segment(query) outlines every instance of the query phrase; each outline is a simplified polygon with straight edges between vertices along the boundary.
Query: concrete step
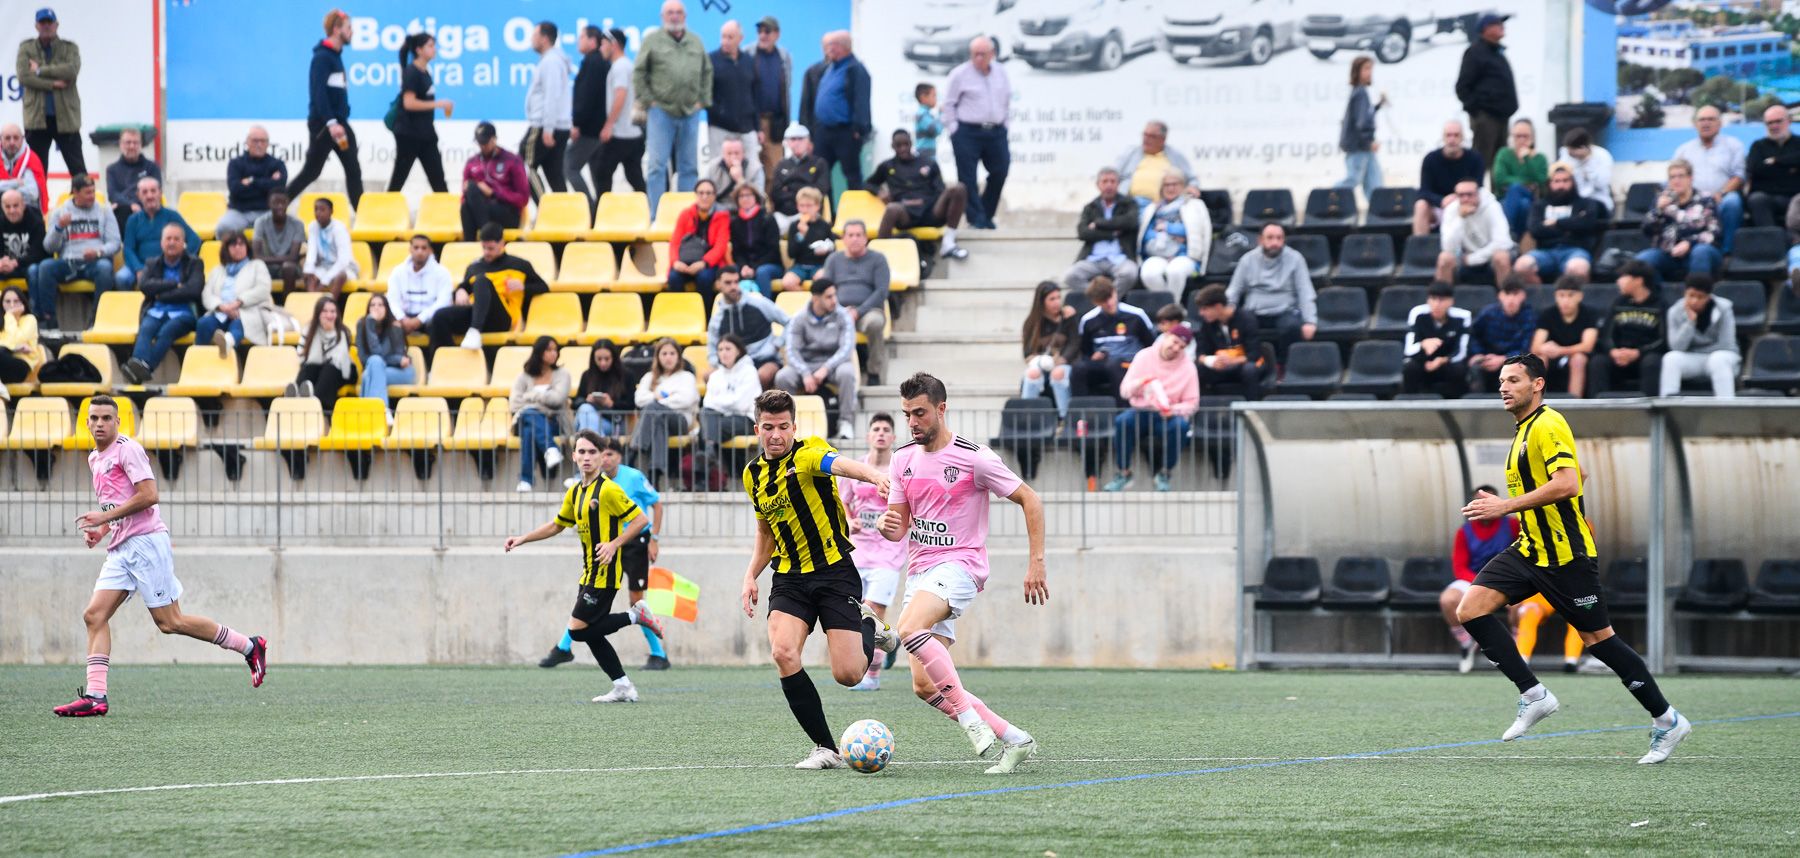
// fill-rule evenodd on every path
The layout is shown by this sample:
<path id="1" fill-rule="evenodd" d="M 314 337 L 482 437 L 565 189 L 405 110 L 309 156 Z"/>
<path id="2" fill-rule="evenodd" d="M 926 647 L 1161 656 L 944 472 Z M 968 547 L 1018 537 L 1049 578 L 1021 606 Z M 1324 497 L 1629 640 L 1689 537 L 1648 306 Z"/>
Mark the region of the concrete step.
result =
<path id="1" fill-rule="evenodd" d="M 907 346 L 924 348 L 961 350 L 967 348 L 991 346 L 1016 346 L 1019 337 L 1001 332 L 985 331 L 978 332 L 921 330 L 909 332 L 895 332 L 888 340 L 897 346 Z"/>
<path id="2" fill-rule="evenodd" d="M 905 327 L 913 331 L 942 333 L 975 330 L 991 331 L 1020 326 L 1029 303 L 1029 294 L 1020 294 L 1016 300 L 1003 302 L 984 301 L 979 303 L 932 302 L 918 307 L 911 317 L 911 324 Z"/>
<path id="3" fill-rule="evenodd" d="M 964 385 L 981 385 L 991 387 L 1016 387 L 1021 370 L 1021 361 L 1016 360 L 1017 346 L 1010 344 L 964 349 L 910 349 L 890 359 L 885 382 L 906 378 L 916 372 L 927 372 L 958 388 Z"/>
<path id="4" fill-rule="evenodd" d="M 970 257 L 943 269 L 947 280 L 954 282 L 983 279 L 1017 282 L 1021 277 L 1055 277 L 1070 264 L 1079 248 L 1079 244 L 1072 237 L 1061 239 L 997 239 L 970 245 Z"/>

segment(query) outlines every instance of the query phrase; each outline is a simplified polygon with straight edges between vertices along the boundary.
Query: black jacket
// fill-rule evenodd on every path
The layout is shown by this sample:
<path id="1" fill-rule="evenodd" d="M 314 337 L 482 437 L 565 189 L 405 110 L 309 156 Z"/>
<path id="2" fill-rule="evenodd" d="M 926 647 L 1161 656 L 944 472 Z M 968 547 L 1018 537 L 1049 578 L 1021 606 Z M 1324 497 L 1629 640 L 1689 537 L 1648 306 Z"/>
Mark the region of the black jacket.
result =
<path id="1" fill-rule="evenodd" d="M 936 161 L 916 157 L 903 162 L 896 158 L 891 158 L 877 166 L 866 182 L 868 189 L 875 190 L 886 184 L 892 202 L 900 203 L 916 216 L 935 203 L 946 187 Z"/>
<path id="2" fill-rule="evenodd" d="M 272 190 L 283 188 L 286 181 L 291 178 L 283 161 L 269 154 L 260 159 L 253 158 L 246 153 L 231 159 L 227 167 L 228 203 L 230 208 L 247 212 L 261 212 L 269 209 L 268 196 Z M 242 183 L 245 177 L 251 180 L 249 186 Z"/>
<path id="3" fill-rule="evenodd" d="M 1079 261 L 1089 258 L 1096 242 L 1115 239 L 1119 241 L 1123 254 L 1130 259 L 1137 259 L 1137 240 L 1139 229 L 1137 204 L 1130 195 L 1121 193 L 1115 199 L 1112 218 L 1104 218 L 1102 200 L 1097 196 L 1082 209 L 1077 228 L 1077 234 L 1084 244 L 1075 259 Z"/>
<path id="4" fill-rule="evenodd" d="M 205 278 L 204 266 L 194 255 L 184 253 L 180 265 L 178 279 L 168 279 L 163 276 L 166 270 L 164 258 L 160 255 L 143 270 L 139 290 L 157 304 L 195 304 L 201 300 Z"/>
<path id="5" fill-rule="evenodd" d="M 815 101 L 819 84 L 830 63 L 825 61 L 820 61 L 807 69 L 804 74 L 799 115 L 799 122 L 811 132 L 817 130 L 817 124 L 813 106 Z"/>
<path id="6" fill-rule="evenodd" d="M 815 220 L 802 232 L 800 220 L 795 220 L 788 226 L 787 237 L 789 256 L 794 265 L 822 265 L 829 254 L 823 255 L 814 254 L 810 247 L 812 243 L 821 240 L 833 241 L 832 223 L 822 217 Z"/>
<path id="7" fill-rule="evenodd" d="M 791 157 L 784 158 L 776 165 L 770 197 L 770 210 L 786 215 L 797 214 L 797 195 L 803 187 L 815 187 L 828 201 L 831 191 L 830 166 L 815 153 L 802 159 Z"/>
<path id="8" fill-rule="evenodd" d="M 781 265 L 780 233 L 772 215 L 766 210 L 761 210 L 755 217 L 746 219 L 734 212 L 730 214 L 730 238 L 733 259 L 738 266 Z"/>
<path id="9" fill-rule="evenodd" d="M 1606 218 L 1597 201 L 1571 193 L 1572 200 L 1560 203 L 1553 202 L 1548 195 L 1533 202 L 1528 221 L 1528 231 L 1534 238 L 1538 249 L 1580 248 L 1592 253 L 1596 241 L 1606 224 Z M 1546 226 L 1547 211 L 1553 207 L 1559 208 L 1555 224 Z"/>
<path id="10" fill-rule="evenodd" d="M 583 136 L 598 139 L 608 114 L 610 106 L 607 100 L 606 79 L 611 65 L 597 49 L 583 58 L 578 69 L 572 92 L 572 124 Z"/>
<path id="11" fill-rule="evenodd" d="M 1478 37 L 1465 52 L 1454 91 L 1466 112 L 1473 114 L 1479 112 L 1505 119 L 1517 112 L 1519 104 L 1513 73 L 1501 47 Z"/>
<path id="12" fill-rule="evenodd" d="M 46 258 L 44 243 L 46 229 L 43 217 L 34 206 L 26 205 L 23 218 L 16 224 L 0 216 L 0 258 L 11 258 L 17 260 L 16 276 L 23 278 L 26 268 Z"/>
<path id="13" fill-rule="evenodd" d="M 1256 317 L 1251 313 L 1235 312 L 1229 320 L 1218 322 L 1207 322 L 1198 319 L 1199 327 L 1195 329 L 1197 357 L 1213 356 L 1220 353 L 1236 350 L 1246 357 L 1251 357 L 1250 347 L 1258 338 L 1259 329 Z"/>
<path id="14" fill-rule="evenodd" d="M 1644 303 L 1637 303 L 1622 295 L 1616 300 L 1602 324 L 1596 348 L 1597 352 L 1604 352 L 1614 348 L 1632 348 L 1647 353 L 1660 353 L 1666 349 L 1666 326 L 1665 311 L 1653 288 Z"/>
<path id="15" fill-rule="evenodd" d="M 347 122 L 350 116 L 350 106 L 347 94 L 347 82 L 341 49 L 334 48 L 323 40 L 315 45 L 309 71 L 309 93 L 308 120 L 323 122 L 334 119 L 341 123 Z"/>
<path id="16" fill-rule="evenodd" d="M 1790 196 L 1800 192 L 1800 136 L 1790 136 L 1784 144 L 1778 144 L 1772 138 L 1764 137 L 1753 142 L 1748 149 L 1746 160 L 1746 171 L 1749 184 L 1748 191 L 1785 196 Z"/>
<path id="17" fill-rule="evenodd" d="M 752 51 L 739 50 L 736 60 L 729 58 L 721 48 L 711 53 L 713 91 L 711 104 L 707 108 L 708 123 L 712 127 L 733 133 L 742 134 L 757 131 L 757 115 L 755 97 L 757 74 L 755 59 Z"/>

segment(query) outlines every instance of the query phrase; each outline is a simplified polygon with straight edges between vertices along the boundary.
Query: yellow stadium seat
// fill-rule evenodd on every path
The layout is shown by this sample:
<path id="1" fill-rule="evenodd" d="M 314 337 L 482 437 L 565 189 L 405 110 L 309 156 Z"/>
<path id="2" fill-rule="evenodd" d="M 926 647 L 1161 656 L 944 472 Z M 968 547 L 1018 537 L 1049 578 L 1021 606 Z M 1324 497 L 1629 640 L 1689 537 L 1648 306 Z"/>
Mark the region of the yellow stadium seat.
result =
<path id="1" fill-rule="evenodd" d="M 302 450 L 316 446 L 324 434 L 324 416 L 320 401 L 313 397 L 282 397 L 271 401 L 263 434 L 253 442 L 256 450 Z"/>
<path id="2" fill-rule="evenodd" d="M 682 356 L 691 366 L 697 380 L 700 391 L 704 395 L 706 381 L 711 369 L 707 345 L 691 345 L 683 349 Z"/>
<path id="3" fill-rule="evenodd" d="M 227 210 L 227 196 L 224 192 L 204 191 L 187 191 L 180 195 L 176 210 L 200 238 L 205 242 L 215 239 L 215 227 Z"/>
<path id="4" fill-rule="evenodd" d="M 7 396 L 17 399 L 32 395 L 37 392 L 36 370 L 33 370 L 30 376 L 22 382 L 8 383 L 4 385 Z"/>
<path id="5" fill-rule="evenodd" d="M 374 279 L 386 285 L 393 270 L 402 264 L 407 263 L 410 257 L 410 242 L 406 240 L 388 241 L 382 245 Z"/>
<path id="6" fill-rule="evenodd" d="M 346 397 L 337 400 L 330 418 L 329 432 L 319 440 L 318 447 L 322 450 L 369 450 L 381 446 L 387 435 L 386 400 L 374 398 Z"/>
<path id="7" fill-rule="evenodd" d="M 505 446 L 510 432 L 507 416 L 504 412 L 493 418 L 481 399 L 470 397 L 462 400 L 458 410 L 453 433 L 445 443 L 446 450 L 490 450 Z"/>
<path id="8" fill-rule="evenodd" d="M 136 291 L 111 291 L 100 295 L 97 302 L 94 324 L 81 335 L 84 342 L 117 345 L 135 344 L 139 327 L 144 295 Z"/>
<path id="9" fill-rule="evenodd" d="M 640 242 L 629 246 L 620 264 L 617 278 L 612 288 L 619 291 L 642 292 L 658 292 L 666 287 L 669 270 L 669 248 L 666 240 L 647 244 Z"/>
<path id="10" fill-rule="evenodd" d="M 693 192 L 680 192 L 672 191 L 662 195 L 658 202 L 657 210 L 649 228 L 644 233 L 644 237 L 652 241 L 668 242 L 670 239 L 679 214 L 684 210 L 694 205 L 695 200 Z"/>
<path id="11" fill-rule="evenodd" d="M 592 346 L 569 345 L 559 348 L 557 366 L 570 373 L 572 383 L 579 384 L 581 376 L 591 364 L 592 354 Z"/>
<path id="12" fill-rule="evenodd" d="M 575 242 L 565 245 L 562 263 L 549 289 L 554 292 L 594 293 L 610 287 L 616 278 L 615 251 L 610 244 L 599 242 Z"/>
<path id="13" fill-rule="evenodd" d="M 514 382 L 523 371 L 531 351 L 531 346 L 515 345 L 502 347 L 496 351 L 490 377 L 490 382 L 479 391 L 479 395 L 491 397 L 497 396 L 504 397 L 509 395 Z"/>
<path id="14" fill-rule="evenodd" d="M 286 293 L 283 302 L 283 309 L 298 325 L 298 331 L 283 331 L 275 339 L 276 344 L 285 345 L 297 345 L 302 342 L 305 332 L 310 326 L 312 318 L 319 301 L 329 294 L 324 292 L 291 291 Z"/>
<path id="15" fill-rule="evenodd" d="M 55 205 L 50 207 L 52 211 L 60 207 L 70 199 L 71 193 L 65 189 L 57 198 Z M 96 190 L 96 205 L 107 206 L 107 199 L 104 191 Z"/>
<path id="16" fill-rule="evenodd" d="M 823 398 L 816 395 L 798 395 L 793 397 L 795 405 L 795 438 L 815 437 L 825 438 L 828 434 L 828 420 Z"/>
<path id="17" fill-rule="evenodd" d="M 872 192 L 861 190 L 846 190 L 838 200 L 837 215 L 833 223 L 833 234 L 842 236 L 845 223 L 851 220 L 861 220 L 865 223 L 867 235 L 874 235 L 886 210 L 886 205 Z"/>
<path id="18" fill-rule="evenodd" d="M 919 226 L 901 230 L 907 235 L 920 242 L 933 242 L 941 240 L 943 236 L 943 228 L 935 226 Z"/>
<path id="19" fill-rule="evenodd" d="M 590 240 L 604 242 L 630 242 L 644 237 L 649 234 L 650 218 L 647 196 L 640 192 L 608 192 L 600 197 L 594 219 L 593 228 L 589 235 Z"/>
<path id="20" fill-rule="evenodd" d="M 333 219 L 349 225 L 353 222 L 354 211 L 346 192 L 304 192 L 291 209 L 292 215 L 304 224 L 309 224 L 315 222 L 314 202 L 321 197 L 330 198 L 333 204 L 332 215 Z"/>
<path id="21" fill-rule="evenodd" d="M 17 400 L 9 433 L 4 444 L 4 449 L 19 450 L 50 450 L 62 448 L 73 432 L 68 401 L 60 397 L 28 397 Z"/>
<path id="22" fill-rule="evenodd" d="M 583 321 L 579 295 L 567 293 L 540 294 L 531 300 L 524 330 L 511 336 L 511 341 L 518 344 L 531 344 L 540 336 L 548 335 L 561 342 L 573 340 L 583 330 Z"/>
<path id="23" fill-rule="evenodd" d="M 921 268 L 917 242 L 909 238 L 872 239 L 869 244 L 869 250 L 884 254 L 888 263 L 891 280 L 890 289 L 894 292 L 901 292 L 921 286 L 920 274 Z"/>
<path id="24" fill-rule="evenodd" d="M 458 193 L 426 193 L 420 200 L 417 218 L 412 232 L 426 235 L 435 243 L 453 242 L 462 239 L 461 208 L 461 198 Z"/>
<path id="25" fill-rule="evenodd" d="M 63 440 L 62 447 L 66 450 L 92 450 L 96 445 L 87 427 L 89 407 L 92 398 L 83 398 L 79 405 L 71 433 Z M 119 420 L 119 431 L 121 435 L 136 437 L 137 431 L 136 411 L 132 400 L 118 397 L 115 401 Z"/>
<path id="26" fill-rule="evenodd" d="M 554 242 L 561 243 L 583 240 L 592 228 L 587 195 L 580 192 L 550 192 L 542 195 L 538 201 L 535 221 L 532 227 L 526 234 L 533 241 Z"/>
<path id="27" fill-rule="evenodd" d="M 358 241 L 352 243 L 353 255 L 358 276 L 346 282 L 346 291 L 385 291 L 387 281 L 376 278 L 377 271 L 370 245 L 366 242 Z"/>
<path id="28" fill-rule="evenodd" d="M 541 241 L 519 241 L 509 243 L 506 248 L 506 252 L 529 262 L 539 275 L 548 283 L 555 279 L 556 269 L 554 251 L 549 243 Z"/>
<path id="29" fill-rule="evenodd" d="M 199 444 L 200 420 L 198 405 L 193 398 L 162 396 L 152 398 L 146 402 L 140 421 L 141 427 L 135 438 L 146 450 L 166 450 L 196 448 Z"/>
<path id="30" fill-rule="evenodd" d="M 396 405 L 393 425 L 382 445 L 385 450 L 425 450 L 434 449 L 445 443 L 451 436 L 451 417 L 446 400 L 436 397 L 416 397 L 400 400 Z"/>
<path id="31" fill-rule="evenodd" d="M 211 271 L 220 264 L 221 250 L 221 243 L 217 240 L 204 240 L 196 256 L 202 261 L 205 271 L 210 275 Z"/>
<path id="32" fill-rule="evenodd" d="M 520 440 L 514 432 L 509 397 L 495 397 L 486 402 L 485 419 L 490 426 L 497 427 L 497 431 L 503 434 L 507 449 L 516 450 L 520 448 Z"/>
<path id="33" fill-rule="evenodd" d="M 407 352 L 410 367 L 414 369 L 416 378 L 423 378 L 425 363 L 423 348 L 416 345 L 410 345 Z M 388 395 L 392 398 L 406 397 L 417 395 L 422 386 L 421 384 L 404 385 L 400 384 L 390 384 L 388 388 Z"/>
<path id="34" fill-rule="evenodd" d="M 366 192 L 359 200 L 351 231 L 353 240 L 378 243 L 403 239 L 411 234 L 411 217 L 407 200 L 401 192 Z M 374 269 L 364 269 L 365 275 Z"/>
<path id="35" fill-rule="evenodd" d="M 177 383 L 166 387 L 166 395 L 201 397 L 214 397 L 223 395 L 237 386 L 239 379 L 236 353 L 232 353 L 222 358 L 215 348 L 189 348 L 183 356 L 181 370 Z"/>
<path id="36" fill-rule="evenodd" d="M 68 343 L 63 346 L 58 354 L 59 359 L 77 355 L 84 357 L 98 369 L 101 377 L 99 383 L 42 383 L 40 393 L 44 396 L 56 396 L 73 398 L 90 396 L 110 390 L 117 375 L 116 359 L 109 345 L 95 343 Z"/>
<path id="37" fill-rule="evenodd" d="M 432 361 L 426 384 L 419 386 L 411 386 L 415 394 L 453 398 L 473 396 L 487 385 L 488 369 L 482 351 L 451 346 L 439 347 L 433 354 Z"/>
<path id="38" fill-rule="evenodd" d="M 653 300 L 643 339 L 652 341 L 667 336 L 684 345 L 701 343 L 705 341 L 707 327 L 702 296 L 696 293 L 666 293 L 658 293 Z"/>
<path id="39" fill-rule="evenodd" d="M 295 381 L 301 367 L 301 358 L 292 346 L 252 346 L 245 360 L 241 380 L 229 392 L 233 397 L 252 398 L 274 398 L 282 395 L 288 384 Z"/>
<path id="40" fill-rule="evenodd" d="M 637 294 L 617 293 L 602 293 L 593 296 L 586 327 L 576 341 L 589 345 L 602 338 L 609 339 L 622 346 L 637 342 L 643 338 L 645 326 L 644 312 L 641 298 Z"/>
<path id="41" fill-rule="evenodd" d="M 791 290 L 778 293 L 775 297 L 775 305 L 791 317 L 807 310 L 810 303 L 811 296 L 809 291 L 801 290 Z"/>
<path id="42" fill-rule="evenodd" d="M 481 257 L 481 248 L 478 242 L 453 241 L 443 247 L 439 261 L 448 270 L 453 282 L 462 282 L 467 266 Z"/>
<path id="43" fill-rule="evenodd" d="M 346 330 L 350 331 L 354 342 L 359 323 L 366 316 L 372 292 L 357 292 L 344 295 L 344 305 L 341 309 L 341 317 L 342 323 Z"/>

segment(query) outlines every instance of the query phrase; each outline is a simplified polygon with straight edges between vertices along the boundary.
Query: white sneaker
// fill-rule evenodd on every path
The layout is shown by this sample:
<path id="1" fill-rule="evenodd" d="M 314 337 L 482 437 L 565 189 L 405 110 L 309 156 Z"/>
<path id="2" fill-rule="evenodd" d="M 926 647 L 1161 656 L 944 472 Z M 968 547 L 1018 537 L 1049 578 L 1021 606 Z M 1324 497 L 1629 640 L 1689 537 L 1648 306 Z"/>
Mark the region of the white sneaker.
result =
<path id="1" fill-rule="evenodd" d="M 1559 708 L 1559 703 L 1556 697 L 1546 689 L 1543 697 L 1535 701 L 1528 700 L 1522 694 L 1518 703 L 1518 713 L 1514 722 L 1503 734 L 1502 741 L 1512 741 L 1527 731 L 1534 725 L 1557 712 Z"/>
<path id="2" fill-rule="evenodd" d="M 615 684 L 608 693 L 592 698 L 592 703 L 638 703 L 639 697 L 634 685 L 628 683 L 622 684 Z"/>
<path id="3" fill-rule="evenodd" d="M 223 330 L 219 330 L 214 333 L 213 343 L 217 346 L 221 360 L 228 358 L 235 347 L 235 338 L 229 333 Z"/>
<path id="4" fill-rule="evenodd" d="M 571 477 L 564 480 L 563 484 L 565 488 L 573 488 L 578 483 L 579 479 L 578 477 Z"/>
<path id="5" fill-rule="evenodd" d="M 846 441 L 850 441 L 854 440 L 854 433 L 849 420 L 840 420 L 840 426 L 837 435 L 838 440 Z"/>
<path id="6" fill-rule="evenodd" d="M 1039 749 L 1034 739 L 1028 738 L 1025 742 L 1016 745 L 1012 744 L 1005 744 L 997 764 L 985 770 L 985 774 L 1005 774 L 1012 773 L 1025 760 L 1035 758 Z"/>
<path id="7" fill-rule="evenodd" d="M 888 624 L 875 614 L 867 604 L 858 602 L 862 618 L 874 621 L 876 627 L 875 640 L 877 647 L 885 653 L 892 653 L 896 651 L 899 645 L 899 639 L 897 633 Z"/>
<path id="8" fill-rule="evenodd" d="M 1472 641 L 1462 647 L 1458 663 L 1458 672 L 1465 675 L 1472 671 L 1479 648 Z"/>
<path id="9" fill-rule="evenodd" d="M 1678 712 L 1674 712 L 1676 722 L 1672 727 L 1666 730 L 1653 727 L 1650 733 L 1650 743 L 1649 752 L 1638 760 L 1638 764 L 1657 764 L 1667 759 L 1678 744 L 1688 737 L 1692 729 L 1692 723 Z"/>
<path id="10" fill-rule="evenodd" d="M 806 758 L 795 765 L 795 769 L 816 770 L 842 768 L 845 764 L 839 752 L 833 749 L 822 747 L 815 747 Z"/>
<path id="11" fill-rule="evenodd" d="M 865 675 L 865 677 L 855 685 L 847 689 L 851 691 L 867 692 L 879 690 L 880 686 L 879 676 Z"/>
<path id="12" fill-rule="evenodd" d="M 532 484 L 526 481 L 522 481 L 516 486 L 515 491 L 518 493 L 530 493 L 533 489 Z"/>
<path id="13" fill-rule="evenodd" d="M 977 756 L 985 758 L 999 742 L 998 738 L 993 730 L 984 719 L 977 719 L 974 723 L 963 726 Z"/>
<path id="14" fill-rule="evenodd" d="M 543 463 L 546 470 L 552 470 L 560 466 L 564 459 L 563 454 L 559 447 L 553 444 L 545 450 L 543 457 Z"/>
<path id="15" fill-rule="evenodd" d="M 480 331 L 474 328 L 470 328 L 465 334 L 460 344 L 463 349 L 480 349 L 482 345 L 481 335 Z"/>

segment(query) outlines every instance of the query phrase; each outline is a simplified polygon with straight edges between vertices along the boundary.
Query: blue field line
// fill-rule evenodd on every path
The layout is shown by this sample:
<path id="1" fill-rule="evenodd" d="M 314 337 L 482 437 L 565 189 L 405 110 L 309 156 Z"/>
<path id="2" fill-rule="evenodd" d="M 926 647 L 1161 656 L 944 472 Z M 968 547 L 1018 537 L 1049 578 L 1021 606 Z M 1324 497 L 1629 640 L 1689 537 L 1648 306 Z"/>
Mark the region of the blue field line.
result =
<path id="1" fill-rule="evenodd" d="M 1486 739 L 1366 752 L 1250 763 L 1199 769 L 1149 773 L 1046 784 L 1013 786 L 915 797 L 835 810 L 806 816 L 622 845 L 566 855 L 562 858 L 581 858 L 618 854 L 755 833 L 925 803 L 999 795 L 1167 778 L 1214 774 L 1256 769 L 1263 769 L 1332 761 L 1369 758 L 1502 744 L 1501 739 Z M 1523 736 L 1513 741 L 1518 742 L 1617 732 L 1646 731 L 1646 726 L 1634 725 L 1574 730 Z M 1800 718 L 1798 712 L 1753 715 L 1693 722 L 1696 726 L 1794 718 Z"/>

